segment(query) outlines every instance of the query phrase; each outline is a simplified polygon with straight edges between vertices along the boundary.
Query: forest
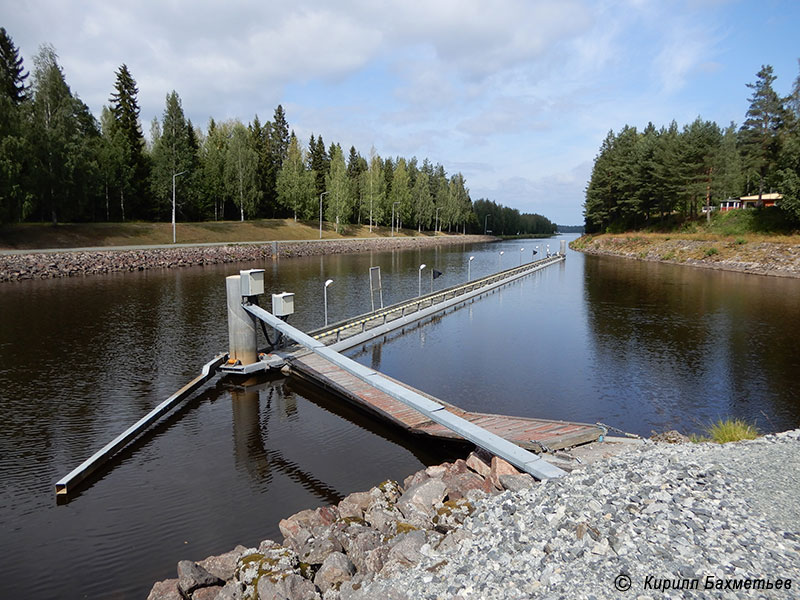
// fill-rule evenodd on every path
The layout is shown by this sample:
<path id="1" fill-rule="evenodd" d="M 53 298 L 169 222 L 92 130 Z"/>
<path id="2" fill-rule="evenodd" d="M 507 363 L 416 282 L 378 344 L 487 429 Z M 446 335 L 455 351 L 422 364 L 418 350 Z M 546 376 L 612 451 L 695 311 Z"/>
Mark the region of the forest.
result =
<path id="1" fill-rule="evenodd" d="M 783 98 L 774 89 L 776 77 L 771 66 L 765 64 L 757 74 L 755 82 L 746 85 L 752 91 L 744 123 L 739 128 L 733 123 L 725 127 L 699 118 L 680 129 L 675 122 L 658 129 L 650 122 L 642 131 L 627 125 L 617 133 L 610 131 L 602 143 L 587 187 L 584 208 L 586 232 L 614 232 L 651 227 L 657 224 L 680 224 L 696 218 L 706 211 L 707 217 L 725 199 L 776 192 L 784 196 L 778 205 L 790 226 L 800 225 L 800 75 L 795 81 L 790 94 Z"/>
<path id="2" fill-rule="evenodd" d="M 174 198 L 179 220 L 192 221 L 272 218 L 317 219 L 322 201 L 325 220 L 333 224 L 337 232 L 348 224 L 388 225 L 425 230 L 484 233 L 485 214 L 492 214 L 492 229 L 511 233 L 553 233 L 557 227 L 546 218 L 482 200 L 473 203 L 462 173 L 448 175 L 443 166 L 424 159 L 380 156 L 373 147 L 365 157 L 351 145 L 348 152 L 332 141 L 327 147 L 322 135 L 311 135 L 306 145 L 293 134 L 281 104 L 276 107 L 271 121 L 262 122 L 257 115 L 247 124 L 235 119 L 218 122 L 211 118 L 204 131 L 186 118 L 178 92 L 167 94 L 162 119 L 153 119 L 146 139 L 139 119 L 138 88 L 133 75 L 124 63 L 116 71 L 107 106 L 103 106 L 99 121 L 79 96 L 70 89 L 53 46 L 44 44 L 33 61 L 33 71 L 27 72 L 18 49 L 5 29 L 0 27 L 0 223 L 39 222 L 170 221 Z"/>

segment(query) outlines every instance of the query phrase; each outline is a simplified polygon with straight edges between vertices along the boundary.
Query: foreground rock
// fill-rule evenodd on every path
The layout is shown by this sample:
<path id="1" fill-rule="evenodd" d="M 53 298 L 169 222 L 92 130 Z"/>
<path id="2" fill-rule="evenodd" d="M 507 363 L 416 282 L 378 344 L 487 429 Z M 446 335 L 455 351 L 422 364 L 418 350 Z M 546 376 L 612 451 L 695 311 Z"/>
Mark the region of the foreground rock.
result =
<path id="1" fill-rule="evenodd" d="M 575 600 L 627 597 L 642 599 L 696 597 L 733 598 L 797 598 L 800 573 L 800 430 L 733 444 L 677 444 L 645 442 L 627 445 L 624 453 L 586 465 L 559 480 L 537 483 L 504 464 L 473 454 L 467 460 L 430 467 L 407 478 L 402 487 L 393 481 L 347 497 L 336 506 L 303 511 L 281 522 L 283 544 L 267 540 L 257 548 L 235 550 L 197 563 L 213 577 L 227 575 L 186 593 L 178 578 L 156 583 L 148 599 L 232 600 L 257 599 L 372 600 L 531 598 Z M 188 565 L 180 562 L 178 575 L 185 574 Z"/>
<path id="2" fill-rule="evenodd" d="M 279 528 L 284 537 L 282 545 L 267 539 L 256 548 L 239 547 L 221 556 L 211 557 L 197 563 L 186 560 L 178 562 L 177 578 L 155 583 L 147 600 L 172 600 L 180 598 L 191 600 L 333 600 L 353 597 L 363 586 L 377 578 L 394 578 L 419 563 L 445 543 L 452 545 L 455 538 L 449 537 L 472 514 L 476 501 L 507 489 L 521 489 L 534 485 L 534 480 L 500 459 L 472 453 L 468 459 L 430 467 L 408 477 L 403 486 L 389 480 L 368 491 L 350 494 L 337 505 L 302 511 L 280 522 Z"/>
<path id="3" fill-rule="evenodd" d="M 230 263 L 261 261 L 275 257 L 291 257 L 376 251 L 492 241 L 497 239 L 490 236 L 470 235 L 448 235 L 432 237 L 411 237 L 285 242 L 274 242 L 263 244 L 239 244 L 197 247 L 149 248 L 137 250 L 121 250 L 75 251 L 0 255 L 0 282 L 33 279 L 41 279 L 170 268 Z"/>

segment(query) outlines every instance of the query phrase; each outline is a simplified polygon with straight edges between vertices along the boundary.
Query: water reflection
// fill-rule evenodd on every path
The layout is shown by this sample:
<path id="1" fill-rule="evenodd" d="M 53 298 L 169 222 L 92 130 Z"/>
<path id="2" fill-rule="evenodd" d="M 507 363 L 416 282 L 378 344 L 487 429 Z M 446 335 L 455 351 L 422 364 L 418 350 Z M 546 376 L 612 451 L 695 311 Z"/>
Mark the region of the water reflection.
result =
<path id="1" fill-rule="evenodd" d="M 800 305 L 799 282 L 609 258 L 587 257 L 584 269 L 584 295 L 598 377 L 609 387 L 613 378 L 614 403 L 624 412 L 652 414 L 651 424 L 657 427 L 682 426 L 689 420 L 692 429 L 698 429 L 713 420 L 733 416 L 757 421 L 764 429 L 771 430 L 800 423 L 800 406 L 794 374 L 798 368 Z"/>

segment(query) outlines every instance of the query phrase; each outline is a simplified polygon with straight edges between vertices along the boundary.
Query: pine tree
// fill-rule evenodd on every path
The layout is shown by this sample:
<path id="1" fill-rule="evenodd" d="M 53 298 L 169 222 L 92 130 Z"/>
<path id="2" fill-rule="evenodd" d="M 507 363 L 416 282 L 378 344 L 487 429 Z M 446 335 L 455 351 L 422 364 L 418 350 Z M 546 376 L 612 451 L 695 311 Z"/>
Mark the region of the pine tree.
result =
<path id="1" fill-rule="evenodd" d="M 781 135 L 786 115 L 786 111 L 782 100 L 771 86 L 776 79 L 771 65 L 764 65 L 757 74 L 757 81 L 746 86 L 753 90 L 745 121 L 740 130 L 740 145 L 745 163 L 745 169 L 757 182 L 759 199 L 769 185 L 771 177 L 776 170 L 780 149 Z"/>
<path id="2" fill-rule="evenodd" d="M 309 144 L 309 162 L 311 170 L 314 172 L 315 182 L 315 194 L 318 198 L 326 189 L 326 178 L 329 169 L 330 161 L 326 151 L 323 139 L 321 135 L 315 139 L 312 133 Z"/>
<path id="3" fill-rule="evenodd" d="M 33 206 L 30 190 L 26 180 L 26 169 L 30 168 L 29 146 L 24 135 L 23 126 L 23 108 L 27 109 L 30 100 L 25 83 L 28 74 L 23 72 L 22 61 L 15 46 L 4 28 L 0 28 L 0 222 L 20 221 L 27 217 Z"/>
<path id="4" fill-rule="evenodd" d="M 228 154 L 228 147 L 233 125 L 230 121 L 218 124 L 212 118 L 209 123 L 208 132 L 201 148 L 201 165 L 204 194 L 211 199 L 213 206 L 214 220 L 220 220 L 225 218 L 225 205 L 229 197 L 225 179 L 225 167 Z"/>
<path id="5" fill-rule="evenodd" d="M 149 175 L 144 150 L 145 144 L 139 120 L 140 111 L 137 99 L 138 90 L 136 83 L 126 65 L 122 64 L 116 73 L 115 89 L 110 98 L 110 109 L 114 117 L 115 127 L 121 132 L 122 138 L 121 142 L 125 147 L 118 157 L 126 162 L 118 170 L 117 187 L 119 191 L 121 216 L 123 222 L 126 217 L 126 199 L 128 204 L 127 214 L 135 217 L 152 216 L 153 209 L 149 204 L 149 195 L 146 185 Z"/>
<path id="6" fill-rule="evenodd" d="M 11 101 L 16 107 L 27 99 L 27 88 L 25 82 L 28 76 L 24 71 L 22 57 L 19 56 L 19 52 L 5 28 L 0 27 L 0 93 Z"/>
<path id="7" fill-rule="evenodd" d="M 176 205 L 184 215 L 194 212 L 189 203 L 193 195 L 192 188 L 195 181 L 192 176 L 198 176 L 196 148 L 189 124 L 186 120 L 178 94 L 174 90 L 166 96 L 166 104 L 161 123 L 161 135 L 154 144 L 152 155 L 153 165 L 151 179 L 151 189 L 156 200 L 157 218 L 164 219 L 171 212 L 174 181 L 176 194 Z"/>

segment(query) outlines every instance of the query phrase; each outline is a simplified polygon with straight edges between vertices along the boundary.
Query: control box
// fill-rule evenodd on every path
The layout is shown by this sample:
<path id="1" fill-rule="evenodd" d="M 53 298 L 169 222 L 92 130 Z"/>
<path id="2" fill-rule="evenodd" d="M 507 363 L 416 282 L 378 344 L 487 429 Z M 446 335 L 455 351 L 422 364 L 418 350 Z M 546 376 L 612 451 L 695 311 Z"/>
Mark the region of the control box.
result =
<path id="1" fill-rule="evenodd" d="M 264 269 L 240 270 L 241 296 L 254 296 L 263 294 L 265 290 L 264 283 Z"/>
<path id="2" fill-rule="evenodd" d="M 294 313 L 294 293 L 286 292 L 272 295 L 272 314 L 278 317 L 282 317 L 290 315 Z"/>

